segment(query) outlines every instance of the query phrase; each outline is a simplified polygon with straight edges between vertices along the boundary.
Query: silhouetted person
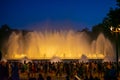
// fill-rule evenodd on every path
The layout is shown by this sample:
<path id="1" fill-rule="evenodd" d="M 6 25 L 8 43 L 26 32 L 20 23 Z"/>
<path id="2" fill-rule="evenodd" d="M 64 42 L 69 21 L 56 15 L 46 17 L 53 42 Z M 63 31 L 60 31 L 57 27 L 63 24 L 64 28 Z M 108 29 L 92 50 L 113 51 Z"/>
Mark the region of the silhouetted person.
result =
<path id="1" fill-rule="evenodd" d="M 117 80 L 117 72 L 114 66 L 111 67 L 113 68 L 111 68 L 109 73 L 110 77 L 110 80 Z"/>
<path id="2" fill-rule="evenodd" d="M 70 80 L 69 76 L 67 74 L 66 79 L 66 80 Z"/>
<path id="3" fill-rule="evenodd" d="M 84 80 L 89 80 L 88 76 L 86 75 Z"/>
<path id="4" fill-rule="evenodd" d="M 29 80 L 36 80 L 36 78 L 29 78 Z"/>
<path id="5" fill-rule="evenodd" d="M 16 61 L 12 67 L 12 80 L 20 80 L 19 75 L 19 71 L 17 63 L 16 64 Z"/>
<path id="6" fill-rule="evenodd" d="M 93 76 L 90 74 L 90 76 L 89 80 L 94 80 Z"/>
<path id="7" fill-rule="evenodd" d="M 8 80 L 9 73 L 8 72 L 8 67 L 6 62 L 2 61 L 0 64 L 0 80 Z"/>
<path id="8" fill-rule="evenodd" d="M 95 76 L 94 80 L 100 80 L 100 78 L 96 77 Z M 116 80 L 116 79 L 115 78 L 115 80 Z"/>
<path id="9" fill-rule="evenodd" d="M 46 80 L 51 80 L 51 77 L 49 76 L 48 75 Z"/>
<path id="10" fill-rule="evenodd" d="M 38 80 L 44 80 L 43 76 L 41 75 L 43 74 L 39 74 Z"/>

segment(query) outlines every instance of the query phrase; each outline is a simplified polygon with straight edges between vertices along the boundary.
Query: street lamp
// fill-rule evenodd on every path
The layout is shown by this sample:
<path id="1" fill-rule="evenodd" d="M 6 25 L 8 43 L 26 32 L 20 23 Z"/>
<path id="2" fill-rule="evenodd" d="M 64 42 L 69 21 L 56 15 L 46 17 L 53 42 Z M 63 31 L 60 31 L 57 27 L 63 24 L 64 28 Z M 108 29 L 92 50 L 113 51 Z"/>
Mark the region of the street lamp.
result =
<path id="1" fill-rule="evenodd" d="M 0 50 L 0 62 L 2 58 L 2 52 Z"/>
<path id="2" fill-rule="evenodd" d="M 119 74 L 119 68 L 118 70 L 119 66 L 119 62 L 118 57 L 119 57 L 118 52 L 118 35 L 120 32 L 120 25 L 119 25 L 116 27 L 111 26 L 110 29 L 110 30 L 116 34 L 116 63 L 117 73 L 117 77 Z"/>
<path id="3" fill-rule="evenodd" d="M 119 33 L 120 31 L 120 25 L 117 26 L 119 27 L 114 28 L 116 27 L 111 26 L 110 29 L 112 32 Z"/>

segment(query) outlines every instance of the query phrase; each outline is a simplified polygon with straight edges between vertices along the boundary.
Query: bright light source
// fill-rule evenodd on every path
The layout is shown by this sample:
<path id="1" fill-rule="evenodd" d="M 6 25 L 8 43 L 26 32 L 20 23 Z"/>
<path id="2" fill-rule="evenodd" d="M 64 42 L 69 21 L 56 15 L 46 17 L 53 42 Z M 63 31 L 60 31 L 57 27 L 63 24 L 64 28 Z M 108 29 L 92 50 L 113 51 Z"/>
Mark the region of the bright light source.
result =
<path id="1" fill-rule="evenodd" d="M 110 30 L 113 31 L 113 27 L 111 25 Z"/>
<path id="2" fill-rule="evenodd" d="M 119 26 L 118 24 L 119 27 L 113 28 L 115 27 L 111 26 L 110 29 L 112 32 L 120 32 L 120 24 Z"/>
<path id="3" fill-rule="evenodd" d="M 118 31 L 120 31 L 120 28 L 118 28 Z"/>

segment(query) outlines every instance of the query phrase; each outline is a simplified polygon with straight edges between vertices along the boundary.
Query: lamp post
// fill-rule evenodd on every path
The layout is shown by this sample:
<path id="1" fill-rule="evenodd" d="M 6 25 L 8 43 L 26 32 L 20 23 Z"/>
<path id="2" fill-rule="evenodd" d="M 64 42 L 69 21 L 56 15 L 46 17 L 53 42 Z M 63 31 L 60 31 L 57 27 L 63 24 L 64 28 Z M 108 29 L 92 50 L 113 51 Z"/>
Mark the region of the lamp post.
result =
<path id="1" fill-rule="evenodd" d="M 118 50 L 118 35 L 120 32 L 120 25 L 119 25 L 116 27 L 111 26 L 110 29 L 114 34 L 115 32 L 116 38 L 116 63 L 117 73 L 117 77 L 119 74 L 119 68 L 118 70 L 119 66 L 119 62 L 118 57 L 119 57 Z"/>
<path id="2" fill-rule="evenodd" d="M 2 52 L 0 50 L 0 62 L 2 58 Z"/>

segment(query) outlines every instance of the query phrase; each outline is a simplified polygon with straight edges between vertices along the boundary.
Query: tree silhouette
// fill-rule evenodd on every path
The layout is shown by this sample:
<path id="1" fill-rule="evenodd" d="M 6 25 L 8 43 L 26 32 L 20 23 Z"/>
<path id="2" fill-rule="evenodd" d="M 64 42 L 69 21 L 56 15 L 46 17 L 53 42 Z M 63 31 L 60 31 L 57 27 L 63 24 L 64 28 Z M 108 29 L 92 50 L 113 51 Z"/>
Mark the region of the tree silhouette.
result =
<path id="1" fill-rule="evenodd" d="M 0 50 L 2 50 L 3 52 L 3 47 L 6 42 L 7 42 L 12 31 L 8 25 L 6 24 L 5 24 L 1 26 L 0 31 Z M 6 49 L 4 47 L 5 50 L 4 51 L 6 51 Z M 1 55 L 3 54 L 1 53 L 0 53 Z M 6 53 L 7 52 L 5 52 L 5 53 Z"/>
<path id="2" fill-rule="evenodd" d="M 120 23 L 120 0 L 116 0 L 117 4 L 117 7 L 115 9 L 111 8 L 107 15 L 104 19 L 103 21 L 105 25 L 106 23 L 107 25 L 108 26 L 112 26 L 117 27 Z"/>
<path id="3" fill-rule="evenodd" d="M 119 6 L 114 9 L 112 8 L 111 7 L 108 13 L 101 23 L 97 25 L 93 26 L 92 30 L 93 34 L 95 34 L 97 37 L 97 34 L 101 33 L 99 32 L 105 33 L 103 34 L 111 40 L 114 41 L 115 36 L 111 33 L 110 28 L 111 26 L 115 27 L 119 27 L 117 26 L 120 25 L 120 0 L 116 0 L 117 4 L 115 5 Z"/>
<path id="4" fill-rule="evenodd" d="M 119 6 L 120 8 L 120 0 L 116 0 L 118 8 Z"/>

